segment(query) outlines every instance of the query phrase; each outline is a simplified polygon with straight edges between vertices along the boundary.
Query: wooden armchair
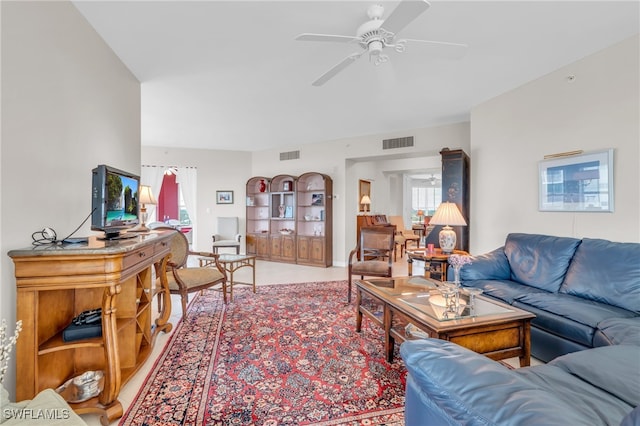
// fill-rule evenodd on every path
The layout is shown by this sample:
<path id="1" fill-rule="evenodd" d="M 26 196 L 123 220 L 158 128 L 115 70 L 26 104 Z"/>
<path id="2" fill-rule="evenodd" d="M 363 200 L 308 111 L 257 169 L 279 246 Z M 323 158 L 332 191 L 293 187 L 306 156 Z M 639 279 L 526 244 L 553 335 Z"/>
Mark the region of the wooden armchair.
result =
<path id="1" fill-rule="evenodd" d="M 360 228 L 360 238 L 356 247 L 349 253 L 348 268 L 348 293 L 347 302 L 351 303 L 352 275 L 359 275 L 362 280 L 365 276 L 388 277 L 392 277 L 392 253 L 394 249 L 395 242 L 394 227 L 388 226 L 374 226 Z"/>
<path id="2" fill-rule="evenodd" d="M 166 276 L 169 288 L 171 294 L 179 294 L 181 297 L 182 311 L 183 319 L 186 314 L 188 298 L 188 293 L 199 291 L 212 287 L 220 285 L 223 296 L 224 303 L 227 303 L 226 289 L 227 283 L 227 275 L 225 270 L 218 260 L 218 254 L 203 252 L 194 252 L 189 250 L 189 244 L 187 239 L 182 232 L 174 230 L 174 234 L 171 240 L 171 255 L 170 259 L 167 263 Z M 190 255 L 211 258 L 210 266 L 202 267 L 192 267 L 187 265 L 187 260 Z M 170 227 L 165 228 L 155 228 L 158 229 L 174 229 Z"/>

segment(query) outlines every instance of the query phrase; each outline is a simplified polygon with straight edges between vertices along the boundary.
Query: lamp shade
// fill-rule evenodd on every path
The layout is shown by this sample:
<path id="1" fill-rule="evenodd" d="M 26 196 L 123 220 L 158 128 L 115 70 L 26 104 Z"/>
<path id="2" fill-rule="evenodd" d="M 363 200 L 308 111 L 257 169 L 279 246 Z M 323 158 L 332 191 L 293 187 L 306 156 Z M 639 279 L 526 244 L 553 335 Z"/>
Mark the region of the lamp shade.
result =
<path id="1" fill-rule="evenodd" d="M 139 203 L 144 205 L 149 204 L 154 205 L 158 204 L 151 190 L 150 186 L 144 185 L 140 185 Z"/>
<path id="2" fill-rule="evenodd" d="M 451 202 L 442 202 L 431 219 L 430 222 L 431 225 L 438 225 L 461 226 L 466 226 L 467 224 L 456 204 Z"/>
<path id="3" fill-rule="evenodd" d="M 456 204 L 449 202 L 443 202 L 438 208 L 430 221 L 430 225 L 445 225 L 439 234 L 439 244 L 443 253 L 452 253 L 455 248 L 457 237 L 455 231 L 449 226 L 466 226 L 467 224 Z"/>
<path id="4" fill-rule="evenodd" d="M 362 196 L 360 203 L 363 204 L 369 205 L 371 204 L 371 200 L 369 196 L 365 194 L 365 195 Z"/>

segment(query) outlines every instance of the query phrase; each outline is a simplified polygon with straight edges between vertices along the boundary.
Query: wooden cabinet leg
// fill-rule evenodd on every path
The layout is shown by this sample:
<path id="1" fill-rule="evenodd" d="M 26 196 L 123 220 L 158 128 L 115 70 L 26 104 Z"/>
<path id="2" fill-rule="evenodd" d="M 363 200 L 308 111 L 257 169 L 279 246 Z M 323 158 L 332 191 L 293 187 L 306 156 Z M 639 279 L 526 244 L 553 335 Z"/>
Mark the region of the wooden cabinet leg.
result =
<path id="1" fill-rule="evenodd" d="M 159 262 L 155 264 L 156 275 L 159 279 L 161 288 L 160 287 L 158 296 L 159 308 L 159 316 L 155 321 L 157 332 L 162 331 L 169 333 L 172 329 L 172 324 L 168 322 L 170 317 L 172 308 L 169 287 L 166 275 L 166 266 L 170 258 L 170 254 L 166 256 Z"/>
<path id="2" fill-rule="evenodd" d="M 120 390 L 121 384 L 121 376 L 120 361 L 118 351 L 118 341 L 116 322 L 116 307 L 117 295 L 121 290 L 121 285 L 112 285 L 104 289 L 102 308 L 102 332 L 104 344 L 105 363 L 104 368 L 104 388 L 99 397 L 100 403 L 104 406 L 108 406 L 115 401 Z"/>

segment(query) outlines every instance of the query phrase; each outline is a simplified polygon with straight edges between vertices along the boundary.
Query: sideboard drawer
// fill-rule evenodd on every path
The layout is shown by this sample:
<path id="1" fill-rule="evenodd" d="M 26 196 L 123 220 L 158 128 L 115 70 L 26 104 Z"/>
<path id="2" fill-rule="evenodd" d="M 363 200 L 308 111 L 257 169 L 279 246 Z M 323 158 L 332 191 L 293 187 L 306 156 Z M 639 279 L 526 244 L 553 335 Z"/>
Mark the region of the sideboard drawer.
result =
<path id="1" fill-rule="evenodd" d="M 154 247 L 150 245 L 145 247 L 141 248 L 126 255 L 123 260 L 123 269 L 128 269 L 140 263 L 152 262 L 154 254 Z"/>

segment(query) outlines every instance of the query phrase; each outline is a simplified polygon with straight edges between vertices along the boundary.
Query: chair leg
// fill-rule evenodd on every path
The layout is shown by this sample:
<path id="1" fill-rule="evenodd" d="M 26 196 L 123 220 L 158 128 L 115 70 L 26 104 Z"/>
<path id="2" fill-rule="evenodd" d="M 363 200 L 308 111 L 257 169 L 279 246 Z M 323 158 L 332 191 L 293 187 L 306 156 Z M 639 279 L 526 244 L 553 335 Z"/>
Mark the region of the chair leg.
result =
<path id="1" fill-rule="evenodd" d="M 180 293 L 181 297 L 182 313 L 183 320 L 185 317 L 186 319 L 187 307 L 188 298 L 188 294 L 186 291 Z"/>
<path id="2" fill-rule="evenodd" d="M 348 290 L 347 301 L 349 305 L 351 302 L 351 297 L 352 283 L 352 279 L 351 275 L 349 275 L 348 284 Z"/>

